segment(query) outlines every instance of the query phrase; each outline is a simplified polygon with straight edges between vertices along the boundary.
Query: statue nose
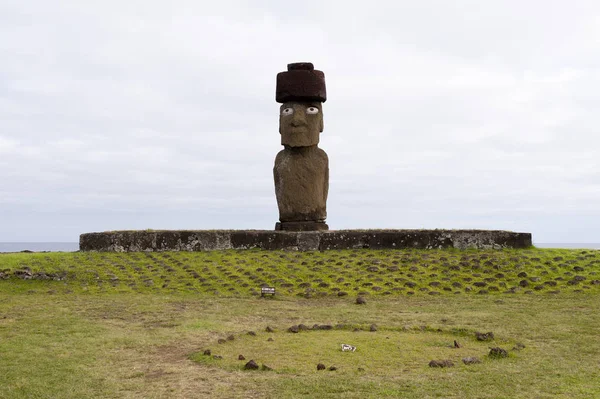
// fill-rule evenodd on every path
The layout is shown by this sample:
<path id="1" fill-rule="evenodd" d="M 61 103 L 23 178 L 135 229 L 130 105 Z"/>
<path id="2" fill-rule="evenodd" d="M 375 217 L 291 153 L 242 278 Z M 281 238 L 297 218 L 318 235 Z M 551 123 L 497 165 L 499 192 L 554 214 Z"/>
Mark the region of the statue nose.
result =
<path id="1" fill-rule="evenodd" d="M 307 125 L 306 119 L 304 113 L 302 112 L 295 112 L 292 119 L 291 123 L 293 127 L 298 127 Z"/>

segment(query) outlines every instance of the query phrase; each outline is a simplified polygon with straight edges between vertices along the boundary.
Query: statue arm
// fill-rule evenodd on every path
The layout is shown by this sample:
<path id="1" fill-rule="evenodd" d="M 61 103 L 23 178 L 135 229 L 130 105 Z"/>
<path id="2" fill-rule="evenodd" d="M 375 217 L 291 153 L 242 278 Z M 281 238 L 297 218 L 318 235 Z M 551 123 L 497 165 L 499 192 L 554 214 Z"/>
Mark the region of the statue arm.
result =
<path id="1" fill-rule="evenodd" d="M 277 154 L 277 155 L 275 159 L 273 170 L 273 174 L 275 186 L 275 190 L 278 201 L 279 199 L 278 194 L 278 190 L 280 182 L 280 176 L 279 169 L 278 167 L 284 154 L 283 155 L 284 149 Z"/>
<path id="2" fill-rule="evenodd" d="M 324 203 L 326 203 L 328 197 L 329 181 L 329 169 L 328 158 L 325 152 L 322 153 L 324 153 L 325 163 L 325 178 L 323 183 L 324 185 L 323 190 L 323 194 L 324 198 L 323 199 Z"/>

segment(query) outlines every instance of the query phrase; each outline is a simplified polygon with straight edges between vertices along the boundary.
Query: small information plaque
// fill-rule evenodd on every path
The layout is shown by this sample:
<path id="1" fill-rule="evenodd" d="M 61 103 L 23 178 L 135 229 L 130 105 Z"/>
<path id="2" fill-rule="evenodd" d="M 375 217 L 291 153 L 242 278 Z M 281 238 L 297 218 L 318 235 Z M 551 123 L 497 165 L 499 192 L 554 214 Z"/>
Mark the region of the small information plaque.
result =
<path id="1" fill-rule="evenodd" d="M 275 295 L 275 287 L 262 287 L 261 290 L 261 296 L 270 295 Z"/>

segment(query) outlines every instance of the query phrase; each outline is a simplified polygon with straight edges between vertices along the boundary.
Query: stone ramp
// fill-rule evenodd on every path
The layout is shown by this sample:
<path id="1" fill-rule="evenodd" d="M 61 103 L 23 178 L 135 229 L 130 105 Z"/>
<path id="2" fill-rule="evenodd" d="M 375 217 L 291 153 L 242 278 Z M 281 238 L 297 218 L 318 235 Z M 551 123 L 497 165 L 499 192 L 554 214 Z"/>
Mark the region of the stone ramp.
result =
<path id="1" fill-rule="evenodd" d="M 140 230 L 138 231 L 119 231 L 88 233 L 80 235 L 80 251 L 126 252 L 159 251 L 198 251 L 238 249 L 289 250 L 301 251 L 370 248 L 368 249 L 440 249 L 444 248 L 475 249 L 529 248 L 532 244 L 532 234 L 497 230 L 348 230 L 300 232 L 261 230 Z"/>

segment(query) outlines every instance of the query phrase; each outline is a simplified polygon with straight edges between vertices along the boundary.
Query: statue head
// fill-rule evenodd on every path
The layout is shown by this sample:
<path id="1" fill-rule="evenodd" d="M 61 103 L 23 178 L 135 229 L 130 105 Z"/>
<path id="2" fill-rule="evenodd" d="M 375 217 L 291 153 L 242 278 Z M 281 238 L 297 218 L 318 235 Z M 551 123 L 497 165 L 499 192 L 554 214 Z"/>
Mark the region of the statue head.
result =
<path id="1" fill-rule="evenodd" d="M 294 63 L 288 65 L 288 71 L 279 73 L 277 77 L 276 101 L 282 103 L 280 110 L 280 125 L 279 129 L 282 145 L 294 147 L 301 147 L 317 145 L 319 141 L 319 135 L 323 130 L 323 110 L 322 103 L 326 101 L 326 91 L 323 71 L 314 70 L 313 63 Z"/>
<path id="2" fill-rule="evenodd" d="M 287 102 L 281 105 L 280 110 L 279 127 L 279 131 L 281 135 L 281 144 L 294 147 L 301 147 L 317 145 L 319 142 L 319 136 L 323 129 L 323 122 L 322 103 L 314 101 L 315 102 Z"/>

